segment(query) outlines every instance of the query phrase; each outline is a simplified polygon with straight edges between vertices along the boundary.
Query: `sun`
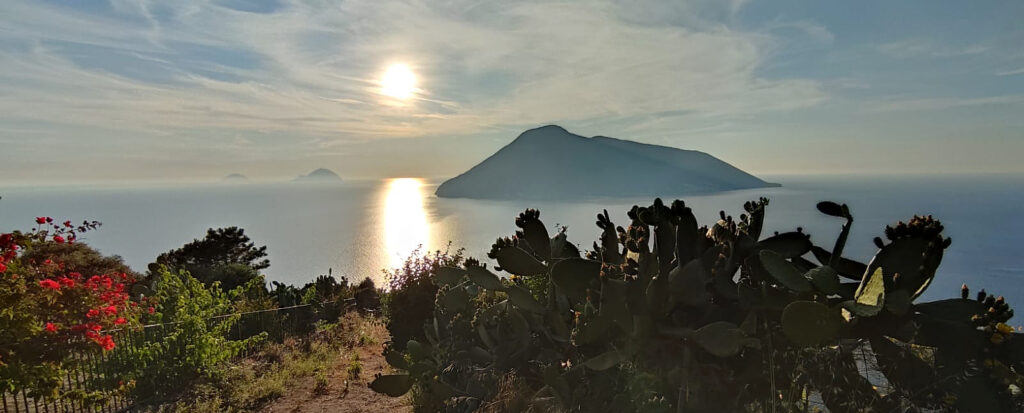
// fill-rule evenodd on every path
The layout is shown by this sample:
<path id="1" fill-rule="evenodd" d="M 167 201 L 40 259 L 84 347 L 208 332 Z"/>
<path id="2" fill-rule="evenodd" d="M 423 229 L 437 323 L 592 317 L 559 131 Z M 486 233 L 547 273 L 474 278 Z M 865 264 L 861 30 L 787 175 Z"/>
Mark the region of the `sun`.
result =
<path id="1" fill-rule="evenodd" d="M 381 89 L 380 93 L 386 96 L 402 100 L 407 100 L 413 97 L 418 90 L 416 87 L 417 78 L 408 65 L 400 63 L 389 65 L 380 80 Z"/>

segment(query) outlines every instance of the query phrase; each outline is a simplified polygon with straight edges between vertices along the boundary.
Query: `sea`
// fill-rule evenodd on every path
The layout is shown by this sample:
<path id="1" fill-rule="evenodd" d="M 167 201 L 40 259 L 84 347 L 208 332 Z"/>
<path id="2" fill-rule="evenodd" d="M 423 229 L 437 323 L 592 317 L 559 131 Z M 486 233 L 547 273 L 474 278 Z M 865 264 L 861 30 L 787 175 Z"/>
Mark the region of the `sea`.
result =
<path id="1" fill-rule="evenodd" d="M 634 205 L 649 205 L 654 198 L 606 198 L 577 201 L 500 201 L 438 198 L 433 194 L 440 180 L 417 178 L 347 181 L 329 184 L 267 183 L 233 183 L 164 185 L 22 186 L 0 187 L 0 232 L 31 228 L 37 215 L 72 221 L 98 220 L 103 227 L 85 234 L 81 239 L 106 254 L 119 255 L 134 269 L 141 271 L 161 253 L 203 236 L 208 228 L 240 226 L 257 245 L 266 245 L 271 265 L 265 272 L 268 280 L 300 285 L 326 273 L 356 282 L 368 276 L 381 284 L 386 269 L 398 266 L 413 252 L 464 248 L 466 254 L 487 262 L 486 253 L 496 238 L 514 234 L 514 217 L 525 208 L 536 208 L 552 234 L 564 225 L 571 241 L 588 250 L 601 232 L 595 224 L 597 214 L 607 209 L 616 225 L 628 225 L 627 211 Z M 768 197 L 765 233 L 803 228 L 815 243 L 830 250 L 843 221 L 817 212 L 815 204 L 825 199 L 850 205 L 855 220 L 844 256 L 867 263 L 877 250 L 871 239 L 883 235 L 884 226 L 911 219 L 914 214 L 931 215 L 941 220 L 953 241 L 924 300 L 958 297 L 961 284 L 1007 297 L 1011 305 L 1024 302 L 1024 174 L 971 175 L 794 175 L 762 176 L 768 181 L 781 183 L 782 187 L 735 191 L 695 196 L 665 194 L 664 200 L 684 199 L 702 224 L 714 224 L 721 210 L 738 217 L 745 201 Z"/>

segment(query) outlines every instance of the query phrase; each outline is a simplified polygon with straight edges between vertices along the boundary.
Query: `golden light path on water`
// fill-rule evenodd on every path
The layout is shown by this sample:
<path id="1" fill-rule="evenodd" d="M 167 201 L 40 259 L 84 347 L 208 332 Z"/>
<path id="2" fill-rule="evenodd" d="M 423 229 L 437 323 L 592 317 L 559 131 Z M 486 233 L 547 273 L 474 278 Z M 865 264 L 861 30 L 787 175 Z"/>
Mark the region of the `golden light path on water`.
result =
<path id="1" fill-rule="evenodd" d="M 385 244 L 388 257 L 388 264 L 392 268 L 401 266 L 405 260 L 417 247 L 429 245 L 430 237 L 426 211 L 424 205 L 423 181 L 416 178 L 397 178 L 389 180 L 384 202 L 385 206 L 384 221 Z"/>

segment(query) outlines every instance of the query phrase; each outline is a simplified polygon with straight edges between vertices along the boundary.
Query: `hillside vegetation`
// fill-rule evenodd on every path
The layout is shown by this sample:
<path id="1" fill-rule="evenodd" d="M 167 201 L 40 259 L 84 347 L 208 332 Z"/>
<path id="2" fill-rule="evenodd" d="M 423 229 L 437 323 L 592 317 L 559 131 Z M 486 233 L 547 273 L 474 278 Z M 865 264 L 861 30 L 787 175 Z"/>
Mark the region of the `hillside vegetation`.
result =
<path id="1" fill-rule="evenodd" d="M 973 295 L 965 285 L 957 298 L 923 303 L 918 299 L 931 283 L 944 252 L 951 244 L 938 220 L 919 216 L 884 229 L 884 238 L 875 238 L 879 252 L 866 263 L 842 256 L 853 218 L 847 206 L 823 201 L 817 209 L 837 219 L 838 235 L 832 245 L 816 246 L 800 228 L 788 233 L 761 234 L 769 200 L 762 199 L 744 204 L 745 213 L 737 218 L 724 215 L 710 226 L 699 227 L 691 210 L 681 201 L 634 207 L 628 214 L 628 227 L 616 226 L 607 212 L 596 215 L 601 238 L 584 252 L 567 239 L 564 227 L 551 237 L 537 210 L 526 210 L 515 219 L 516 235 L 497 239 L 487 256 L 498 263 L 493 268 L 471 258 L 456 266 L 439 266 L 426 275 L 434 285 L 415 283 L 408 287 L 434 296 L 433 311 L 418 318 L 420 333 L 403 343 L 393 343 L 384 356 L 401 373 L 378 377 L 370 387 L 392 396 L 411 394 L 417 411 L 588 412 L 683 412 L 781 411 L 882 412 L 927 411 L 1008 412 L 1024 410 L 1021 391 L 1024 362 L 1024 338 L 1007 324 L 1014 312 L 1004 300 L 981 291 Z"/>

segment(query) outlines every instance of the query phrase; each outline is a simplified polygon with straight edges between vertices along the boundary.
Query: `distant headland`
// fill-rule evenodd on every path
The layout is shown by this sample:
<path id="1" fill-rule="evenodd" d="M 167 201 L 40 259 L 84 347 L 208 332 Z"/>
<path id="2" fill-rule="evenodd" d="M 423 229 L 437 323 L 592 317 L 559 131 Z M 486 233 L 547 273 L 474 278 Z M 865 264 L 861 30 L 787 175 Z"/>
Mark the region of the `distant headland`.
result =
<path id="1" fill-rule="evenodd" d="M 572 199 L 606 197 L 655 196 L 672 196 L 711 193 L 732 190 L 781 186 L 766 182 L 706 153 L 599 136 L 589 138 L 573 134 L 558 126 L 550 125 L 525 131 L 512 142 L 466 172 L 442 183 L 435 192 L 438 197 L 486 199 Z"/>

